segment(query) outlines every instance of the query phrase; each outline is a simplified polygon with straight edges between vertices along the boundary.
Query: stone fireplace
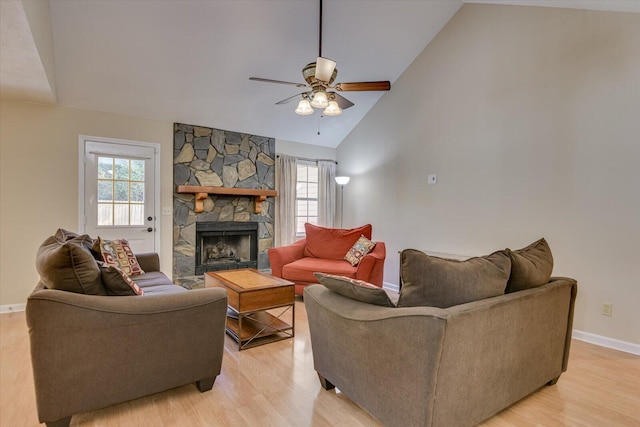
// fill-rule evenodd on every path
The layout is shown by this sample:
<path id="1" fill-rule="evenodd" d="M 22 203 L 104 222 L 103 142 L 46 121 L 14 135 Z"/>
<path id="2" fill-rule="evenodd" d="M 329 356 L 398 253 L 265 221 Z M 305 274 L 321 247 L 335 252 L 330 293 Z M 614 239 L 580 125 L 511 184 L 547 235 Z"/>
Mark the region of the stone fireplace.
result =
<path id="1" fill-rule="evenodd" d="M 250 222 L 197 222 L 196 228 L 195 275 L 201 275 L 208 271 L 213 271 L 244 268 L 257 268 L 258 240 L 258 223 Z"/>
<path id="2" fill-rule="evenodd" d="M 178 186 L 200 186 L 237 189 L 275 190 L 275 140 L 271 138 L 179 123 L 174 123 L 173 179 L 174 183 L 173 207 L 173 277 L 175 283 L 189 288 L 202 286 L 204 272 L 218 269 L 239 268 L 269 269 L 267 250 L 273 246 L 274 226 L 274 197 L 268 197 L 263 201 L 251 196 L 209 194 L 204 200 L 200 199 L 196 208 L 196 195 L 177 192 Z M 253 237 L 239 237 L 241 233 L 247 235 L 249 226 Z M 261 203 L 260 209 L 256 209 L 255 203 Z M 237 230 L 230 231 L 235 225 Z"/>

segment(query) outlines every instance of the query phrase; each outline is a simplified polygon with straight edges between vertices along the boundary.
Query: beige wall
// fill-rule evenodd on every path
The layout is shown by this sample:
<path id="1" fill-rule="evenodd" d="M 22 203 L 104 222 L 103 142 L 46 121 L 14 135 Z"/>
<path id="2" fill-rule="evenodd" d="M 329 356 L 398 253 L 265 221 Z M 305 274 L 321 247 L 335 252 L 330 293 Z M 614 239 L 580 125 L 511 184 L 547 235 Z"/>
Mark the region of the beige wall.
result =
<path id="1" fill-rule="evenodd" d="M 161 206 L 172 207 L 172 154 L 173 150 L 172 123 L 168 123 L 73 109 L 15 102 L 1 102 L 0 107 L 0 305 L 19 304 L 25 303 L 28 295 L 37 282 L 38 277 L 34 264 L 37 248 L 44 239 L 55 232 L 57 228 L 78 230 L 78 135 L 85 135 L 161 143 Z M 163 271 L 171 273 L 172 217 L 164 215 L 161 219 L 161 263 Z"/>
<path id="2" fill-rule="evenodd" d="M 398 284 L 398 250 L 409 247 L 455 254 L 483 254 L 506 247 L 519 248 L 544 235 L 550 243 L 556 261 L 554 274 L 575 277 L 579 282 L 575 329 L 632 343 L 640 344 L 640 265 L 638 258 L 640 223 L 640 15 L 559 9 L 465 4 L 337 150 L 342 173 L 353 176 L 345 191 L 345 227 L 373 222 L 374 238 L 388 242 L 385 281 Z M 613 303 L 613 318 L 599 314 L 603 301 Z M 438 184 L 427 185 L 427 174 L 437 174 Z"/>

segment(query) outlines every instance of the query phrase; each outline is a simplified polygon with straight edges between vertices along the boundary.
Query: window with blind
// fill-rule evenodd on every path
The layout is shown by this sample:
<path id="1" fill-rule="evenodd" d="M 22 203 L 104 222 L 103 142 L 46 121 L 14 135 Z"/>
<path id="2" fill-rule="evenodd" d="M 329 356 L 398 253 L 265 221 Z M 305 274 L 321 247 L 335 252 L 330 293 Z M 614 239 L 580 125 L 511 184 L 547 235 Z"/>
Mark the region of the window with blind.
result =
<path id="1" fill-rule="evenodd" d="M 296 220 L 296 235 L 305 235 L 304 224 L 307 222 L 316 225 L 318 224 L 318 167 L 313 163 L 307 163 L 299 161 L 297 165 L 296 200 L 296 210 L 295 214 Z"/>

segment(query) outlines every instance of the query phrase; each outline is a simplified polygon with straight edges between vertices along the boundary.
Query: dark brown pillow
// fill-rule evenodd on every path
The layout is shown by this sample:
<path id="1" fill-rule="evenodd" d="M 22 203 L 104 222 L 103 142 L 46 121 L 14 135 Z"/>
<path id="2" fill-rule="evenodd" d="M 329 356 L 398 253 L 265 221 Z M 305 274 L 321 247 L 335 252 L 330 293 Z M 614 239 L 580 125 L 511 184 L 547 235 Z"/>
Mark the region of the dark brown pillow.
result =
<path id="1" fill-rule="evenodd" d="M 508 293 L 540 286 L 549 282 L 553 268 L 553 257 L 549 246 L 545 239 L 541 239 L 524 248 L 517 250 L 506 249 L 512 261 L 511 274 L 508 283 L 506 292 Z"/>
<path id="2" fill-rule="evenodd" d="M 100 269 L 102 277 L 102 281 L 107 294 L 113 296 L 128 296 L 143 295 L 144 291 L 132 280 L 129 277 L 124 271 L 117 267 L 109 265 L 99 260 L 97 263 Z"/>
<path id="3" fill-rule="evenodd" d="M 388 307 L 393 307 L 395 306 L 387 294 L 382 288 L 361 280 L 340 276 L 315 272 L 314 274 L 321 284 L 328 288 L 328 289 L 345 297 L 366 303 L 371 304 Z"/>
<path id="4" fill-rule="evenodd" d="M 38 250 L 36 258 L 36 267 L 42 281 L 47 288 L 94 295 L 107 295 L 102 285 L 101 273 L 87 245 L 92 240 L 87 234 L 74 237 L 61 235 L 57 234 L 45 240 Z"/>
<path id="5" fill-rule="evenodd" d="M 401 255 L 401 281 L 402 285 L 397 307 L 418 306 L 430 306 L 444 308 L 504 294 L 510 272 L 510 258 L 505 251 L 499 251 L 483 257 L 477 257 L 462 261 L 441 258 L 430 256 L 418 250 L 409 249 L 403 251 Z"/>

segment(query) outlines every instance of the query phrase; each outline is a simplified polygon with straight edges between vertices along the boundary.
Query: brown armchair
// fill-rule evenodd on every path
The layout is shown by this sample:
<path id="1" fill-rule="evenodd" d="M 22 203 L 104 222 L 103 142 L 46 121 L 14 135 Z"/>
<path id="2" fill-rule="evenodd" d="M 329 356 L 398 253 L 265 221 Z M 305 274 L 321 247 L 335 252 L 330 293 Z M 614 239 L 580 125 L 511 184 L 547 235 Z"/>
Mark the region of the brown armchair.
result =
<path id="1" fill-rule="evenodd" d="M 309 224 L 305 224 L 306 232 L 306 238 L 286 246 L 271 248 L 268 253 L 273 275 L 295 283 L 295 291 L 296 295 L 302 295 L 305 286 L 318 282 L 313 273 L 318 272 L 339 275 L 366 281 L 382 288 L 383 281 L 384 263 L 386 256 L 386 248 L 384 242 L 377 242 L 371 252 L 364 256 L 355 267 L 343 259 L 345 255 L 362 234 L 371 240 L 372 228 L 370 224 L 352 229 L 335 229 L 319 227 Z"/>

